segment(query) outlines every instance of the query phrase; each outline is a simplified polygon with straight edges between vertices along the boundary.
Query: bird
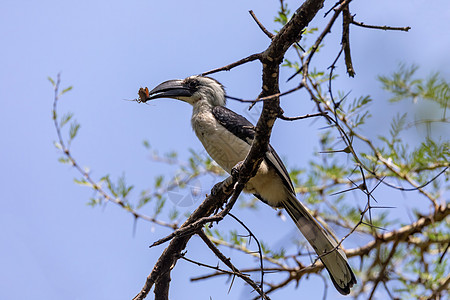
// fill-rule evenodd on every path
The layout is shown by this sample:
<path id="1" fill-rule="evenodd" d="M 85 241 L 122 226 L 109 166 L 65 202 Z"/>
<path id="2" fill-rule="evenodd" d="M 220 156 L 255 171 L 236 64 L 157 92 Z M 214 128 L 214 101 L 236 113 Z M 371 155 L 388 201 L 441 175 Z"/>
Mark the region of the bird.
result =
<path id="1" fill-rule="evenodd" d="M 249 152 L 256 133 L 255 126 L 244 117 L 225 107 L 226 103 L 226 93 L 223 85 L 213 78 L 199 75 L 195 75 L 182 79 L 168 80 L 158 85 L 148 93 L 147 87 L 144 93 L 139 93 L 141 103 L 160 98 L 172 98 L 188 103 L 193 106 L 191 121 L 192 128 L 196 135 L 211 158 L 228 173 L 231 174 L 233 168 L 244 160 Z M 337 291 L 344 295 L 349 294 L 351 288 L 357 281 L 344 252 L 332 234 L 318 223 L 301 201 L 298 200 L 288 172 L 282 161 L 270 144 L 262 162 L 255 176 L 248 181 L 244 188 L 244 192 L 253 194 L 257 198 L 274 208 L 284 208 L 303 235 L 318 255 L 328 272 Z"/>

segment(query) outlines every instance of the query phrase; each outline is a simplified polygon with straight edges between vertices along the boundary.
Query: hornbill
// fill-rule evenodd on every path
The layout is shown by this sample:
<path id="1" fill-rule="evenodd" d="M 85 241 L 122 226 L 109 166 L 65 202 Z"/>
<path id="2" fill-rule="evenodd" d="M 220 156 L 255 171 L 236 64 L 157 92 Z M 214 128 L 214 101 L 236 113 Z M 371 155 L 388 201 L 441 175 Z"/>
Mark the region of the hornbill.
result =
<path id="1" fill-rule="evenodd" d="M 143 102 L 159 98 L 173 98 L 189 103 L 194 107 L 191 120 L 192 128 L 208 153 L 225 171 L 231 174 L 232 168 L 245 159 L 251 147 L 255 134 L 255 128 L 247 119 L 225 107 L 226 100 L 224 87 L 217 81 L 209 77 L 197 76 L 192 76 L 182 80 L 172 80 L 166 81 L 157 86 L 140 99 Z M 345 295 L 350 293 L 350 289 L 357 281 L 347 261 L 345 254 L 334 237 L 314 219 L 307 209 L 296 197 L 293 184 L 283 163 L 273 148 L 269 145 L 264 158 L 255 176 L 249 180 L 244 189 L 245 192 L 254 194 L 257 198 L 275 208 L 284 208 L 313 248 L 328 271 L 335 287 L 340 293 Z"/>

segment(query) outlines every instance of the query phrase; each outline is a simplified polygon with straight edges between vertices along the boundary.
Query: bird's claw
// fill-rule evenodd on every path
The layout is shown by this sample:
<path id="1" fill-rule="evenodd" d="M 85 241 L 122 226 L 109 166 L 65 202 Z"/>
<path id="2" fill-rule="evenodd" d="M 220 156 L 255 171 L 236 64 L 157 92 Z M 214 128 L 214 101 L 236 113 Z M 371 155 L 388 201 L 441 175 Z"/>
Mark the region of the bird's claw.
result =
<path id="1" fill-rule="evenodd" d="M 231 176 L 235 179 L 237 179 L 239 177 L 239 173 L 243 165 L 243 161 L 241 161 L 237 163 L 231 170 Z"/>
<path id="2" fill-rule="evenodd" d="M 217 183 L 216 183 L 211 190 L 211 194 L 212 196 L 216 196 L 219 192 L 221 187 L 221 182 Z"/>

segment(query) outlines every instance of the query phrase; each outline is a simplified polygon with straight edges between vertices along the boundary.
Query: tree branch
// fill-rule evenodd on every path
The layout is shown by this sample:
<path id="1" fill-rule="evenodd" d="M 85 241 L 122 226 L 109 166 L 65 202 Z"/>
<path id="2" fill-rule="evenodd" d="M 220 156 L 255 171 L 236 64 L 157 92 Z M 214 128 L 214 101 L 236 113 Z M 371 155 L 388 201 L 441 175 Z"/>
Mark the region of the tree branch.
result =
<path id="1" fill-rule="evenodd" d="M 350 48 L 350 32 L 349 25 L 352 19 L 349 8 L 349 4 L 342 10 L 343 16 L 343 30 L 341 43 L 344 50 L 345 58 L 345 62 L 347 70 L 347 72 L 350 77 L 354 77 L 355 73 L 352 62 Z"/>

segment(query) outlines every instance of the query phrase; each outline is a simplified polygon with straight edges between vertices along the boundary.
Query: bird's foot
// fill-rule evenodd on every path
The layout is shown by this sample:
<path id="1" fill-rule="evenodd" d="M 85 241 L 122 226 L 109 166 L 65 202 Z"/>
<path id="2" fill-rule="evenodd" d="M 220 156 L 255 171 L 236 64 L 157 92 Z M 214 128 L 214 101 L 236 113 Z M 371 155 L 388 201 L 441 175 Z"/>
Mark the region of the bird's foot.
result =
<path id="1" fill-rule="evenodd" d="M 241 161 L 237 163 L 231 170 L 231 175 L 233 178 L 233 179 L 237 180 L 239 176 L 239 173 L 243 165 L 244 161 Z"/>
<path id="2" fill-rule="evenodd" d="M 220 182 L 218 183 L 216 183 L 211 190 L 211 195 L 214 196 L 215 196 L 220 192 L 221 186 L 222 183 Z"/>

